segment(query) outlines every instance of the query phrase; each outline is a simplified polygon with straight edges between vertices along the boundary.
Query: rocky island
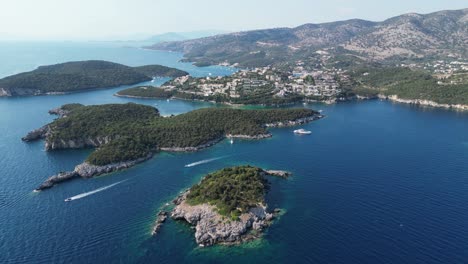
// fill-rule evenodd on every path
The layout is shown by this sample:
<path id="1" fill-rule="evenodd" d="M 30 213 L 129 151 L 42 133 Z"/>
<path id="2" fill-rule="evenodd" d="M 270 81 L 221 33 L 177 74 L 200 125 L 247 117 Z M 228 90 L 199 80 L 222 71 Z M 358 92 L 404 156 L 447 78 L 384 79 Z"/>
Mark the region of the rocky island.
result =
<path id="1" fill-rule="evenodd" d="M 41 190 L 51 188 L 54 184 L 78 177 L 87 178 L 128 168 L 149 159 L 158 151 L 196 151 L 200 149 L 210 147 L 228 136 L 236 138 L 251 139 L 260 139 L 272 136 L 267 127 L 281 127 L 299 125 L 319 119 L 323 116 L 314 110 L 298 108 L 294 109 L 276 109 L 246 110 L 227 108 L 210 108 L 200 109 L 176 116 L 162 117 L 156 108 L 149 106 L 132 103 L 122 104 L 92 105 L 68 104 L 50 112 L 54 114 L 59 114 L 59 118 L 48 124 L 36 130 L 32 131 L 21 139 L 26 142 L 45 138 L 45 150 L 50 151 L 61 149 L 96 148 L 82 164 L 77 165 L 72 172 L 62 172 L 49 178 L 35 190 Z"/>
<path id="2" fill-rule="evenodd" d="M 0 97 L 5 96 L 23 96 L 30 95 L 59 94 L 103 88 L 108 88 L 123 85 L 130 85 L 152 80 L 155 77 L 179 77 L 188 75 L 187 72 L 173 68 L 159 65 L 150 65 L 135 67 L 131 67 L 116 63 L 106 61 L 92 60 L 90 61 L 77 61 L 39 67 L 35 70 L 6 77 L 0 80 Z"/>
<path id="3" fill-rule="evenodd" d="M 238 166 L 240 167 L 225 168 L 207 175 L 197 184 L 193 186 L 174 200 L 175 207 L 170 214 L 172 219 L 185 221 L 195 226 L 195 240 L 201 246 L 208 246 L 216 244 L 230 245 L 237 244 L 258 238 L 262 235 L 262 231 L 270 225 L 279 209 L 269 211 L 265 199 L 265 195 L 269 187 L 266 175 L 289 175 L 289 172 L 277 171 L 267 171 L 260 168 L 249 166 Z M 160 228 L 162 217 L 159 213 L 156 227 Z"/>

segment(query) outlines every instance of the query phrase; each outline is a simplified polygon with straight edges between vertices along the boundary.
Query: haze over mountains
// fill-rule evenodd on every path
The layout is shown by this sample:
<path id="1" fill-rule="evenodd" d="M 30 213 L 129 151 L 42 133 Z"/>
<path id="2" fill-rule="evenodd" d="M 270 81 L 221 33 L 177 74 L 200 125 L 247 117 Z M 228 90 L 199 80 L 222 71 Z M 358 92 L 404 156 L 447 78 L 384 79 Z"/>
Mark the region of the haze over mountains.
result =
<path id="1" fill-rule="evenodd" d="M 226 63 L 232 64 L 238 63 L 242 66 L 263 66 L 284 61 L 296 60 L 315 52 L 324 49 L 333 54 L 347 54 L 362 60 L 383 62 L 403 59 L 410 59 L 415 60 L 436 58 L 466 58 L 468 43 L 468 9 L 440 11 L 428 14 L 421 14 L 411 13 L 391 18 L 381 22 L 375 22 L 357 19 L 319 24 L 306 24 L 293 28 L 281 28 L 258 30 L 226 34 L 190 40 L 166 42 L 154 44 L 149 48 L 156 49 L 183 52 L 187 60 L 203 65 Z"/>
<path id="2" fill-rule="evenodd" d="M 188 40 L 192 39 L 208 37 L 220 34 L 227 33 L 226 31 L 216 30 L 207 30 L 203 31 L 181 32 L 169 32 L 156 35 L 154 35 L 144 40 L 144 41 L 149 42 L 157 43 L 160 42 L 177 41 Z"/>

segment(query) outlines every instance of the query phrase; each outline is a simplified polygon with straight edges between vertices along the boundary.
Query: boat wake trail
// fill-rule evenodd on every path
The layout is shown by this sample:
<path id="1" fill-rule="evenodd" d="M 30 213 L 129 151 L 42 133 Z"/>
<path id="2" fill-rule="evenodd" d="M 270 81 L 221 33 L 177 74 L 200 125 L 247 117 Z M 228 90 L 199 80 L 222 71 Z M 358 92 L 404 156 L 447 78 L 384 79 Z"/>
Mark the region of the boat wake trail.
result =
<path id="1" fill-rule="evenodd" d="M 229 156 L 224 156 L 220 157 L 208 159 L 203 160 L 188 164 L 187 164 L 183 167 L 192 167 L 207 163 L 221 159 L 228 157 Z"/>
<path id="2" fill-rule="evenodd" d="M 66 203 L 67 202 L 80 199 L 94 194 L 105 190 L 117 185 L 123 182 L 127 181 L 128 180 L 125 180 L 121 181 L 111 184 L 110 185 L 99 188 L 92 191 L 87 192 L 70 197 L 65 199 Z"/>

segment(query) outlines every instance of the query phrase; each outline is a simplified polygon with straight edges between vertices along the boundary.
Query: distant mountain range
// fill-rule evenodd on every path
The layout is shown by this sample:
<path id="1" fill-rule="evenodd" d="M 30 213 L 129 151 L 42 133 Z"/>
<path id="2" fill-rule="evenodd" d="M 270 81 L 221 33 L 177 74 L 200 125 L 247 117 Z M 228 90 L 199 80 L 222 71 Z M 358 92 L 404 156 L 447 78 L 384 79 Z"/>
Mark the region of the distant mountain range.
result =
<path id="1" fill-rule="evenodd" d="M 226 31 L 214 30 L 208 30 L 204 31 L 182 32 L 169 32 L 152 36 L 144 40 L 146 42 L 158 43 L 161 42 L 178 41 L 194 39 L 206 37 L 227 33 Z"/>
<path id="2" fill-rule="evenodd" d="M 195 62 L 199 65 L 206 65 L 224 63 L 234 64 L 238 63 L 242 66 L 263 66 L 283 61 L 289 61 L 299 59 L 319 50 L 325 49 L 332 54 L 350 54 L 361 60 L 383 62 L 404 59 L 420 60 L 424 58 L 468 58 L 468 9 L 441 11 L 424 15 L 412 13 L 391 18 L 381 22 L 375 22 L 357 19 L 336 22 L 317 24 L 307 24 L 292 28 L 281 28 L 258 30 L 225 34 L 189 40 L 174 39 L 168 42 L 157 43 L 149 47 L 153 49 L 183 52 L 187 60 Z"/>

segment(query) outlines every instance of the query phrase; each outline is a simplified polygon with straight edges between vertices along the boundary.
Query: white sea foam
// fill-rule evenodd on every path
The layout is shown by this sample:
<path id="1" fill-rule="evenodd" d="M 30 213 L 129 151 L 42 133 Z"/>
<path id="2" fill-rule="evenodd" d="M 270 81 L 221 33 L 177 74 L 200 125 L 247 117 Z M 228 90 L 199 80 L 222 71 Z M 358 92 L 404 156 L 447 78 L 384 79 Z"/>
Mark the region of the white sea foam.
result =
<path id="1" fill-rule="evenodd" d="M 95 190 L 83 193 L 70 197 L 64 200 L 68 201 L 71 201 L 83 198 L 94 194 L 105 190 L 117 185 L 123 182 L 127 181 L 128 180 L 124 180 L 96 189 Z"/>
<path id="2" fill-rule="evenodd" d="M 226 157 L 228 156 L 223 156 L 221 157 L 220 157 L 208 159 L 203 160 L 195 162 L 188 164 L 185 165 L 185 167 L 192 167 L 207 163 L 221 159 Z"/>

